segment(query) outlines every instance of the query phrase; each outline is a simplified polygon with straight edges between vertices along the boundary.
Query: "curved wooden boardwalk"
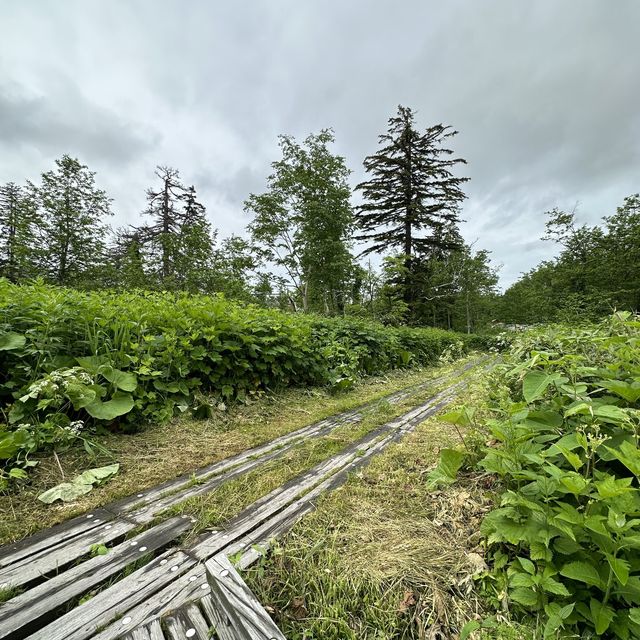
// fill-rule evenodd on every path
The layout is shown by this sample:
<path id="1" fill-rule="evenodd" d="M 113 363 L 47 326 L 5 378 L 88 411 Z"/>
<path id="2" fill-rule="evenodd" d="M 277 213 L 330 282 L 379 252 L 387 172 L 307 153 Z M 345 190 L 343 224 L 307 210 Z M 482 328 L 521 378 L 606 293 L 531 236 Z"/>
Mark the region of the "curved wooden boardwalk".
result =
<path id="1" fill-rule="evenodd" d="M 340 425 L 362 420 L 363 410 L 381 400 L 310 425 L 275 440 L 133 496 L 121 500 L 0 549 L 0 586 L 25 590 L 0 606 L 0 640 L 117 640 L 176 640 L 186 638 L 255 639 L 284 638 L 235 570 L 246 568 L 268 549 L 269 544 L 313 508 L 318 496 L 341 485 L 350 474 L 450 402 L 466 383 L 456 379 L 478 363 L 474 362 L 449 375 L 388 396 L 381 401 L 398 402 L 438 384 L 450 385 L 409 412 L 374 429 L 345 449 L 254 502 L 230 521 L 223 530 L 206 533 L 187 548 L 176 544 L 192 524 L 188 517 L 174 517 L 149 526 L 163 511 L 189 498 L 210 492 L 221 484 L 256 469 L 310 438 L 324 436 Z M 89 557 L 92 544 L 112 544 L 108 555 Z M 80 597 L 101 586 L 97 594 L 78 605 Z M 140 534 L 126 537 L 142 526 L 149 527 Z M 227 559 L 233 555 L 235 567 Z"/>

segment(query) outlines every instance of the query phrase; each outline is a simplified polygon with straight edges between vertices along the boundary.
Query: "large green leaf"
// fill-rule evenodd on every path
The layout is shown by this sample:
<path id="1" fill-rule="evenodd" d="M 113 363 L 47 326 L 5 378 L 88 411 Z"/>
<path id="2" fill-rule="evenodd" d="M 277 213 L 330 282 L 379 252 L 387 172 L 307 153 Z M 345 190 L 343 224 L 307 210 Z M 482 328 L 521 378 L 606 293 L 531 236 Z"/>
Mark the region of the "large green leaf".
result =
<path id="1" fill-rule="evenodd" d="M 602 581 L 598 572 L 594 566 L 586 562 L 578 561 L 566 563 L 560 570 L 560 575 L 578 581 L 594 586 L 601 586 Z"/>
<path id="2" fill-rule="evenodd" d="M 13 332 L 9 332 L 0 334 L 0 351 L 21 349 L 25 346 L 26 340 L 26 336 Z"/>
<path id="3" fill-rule="evenodd" d="M 134 404 L 133 397 L 129 394 L 120 392 L 116 392 L 111 399 L 105 402 L 98 400 L 93 402 L 85 407 L 86 411 L 93 417 L 97 419 L 109 421 L 127 413 L 133 408 Z"/>
<path id="4" fill-rule="evenodd" d="M 85 471 L 70 482 L 62 483 L 39 495 L 38 499 L 46 504 L 50 504 L 58 500 L 65 502 L 72 501 L 92 490 L 94 484 L 99 484 L 106 479 L 116 474 L 119 469 L 119 463 L 91 469 Z"/>
<path id="5" fill-rule="evenodd" d="M 640 450 L 630 442 L 625 440 L 620 444 L 618 448 L 613 448 L 603 445 L 604 449 L 608 451 L 614 458 L 618 460 L 630 470 L 635 475 L 640 477 Z"/>
<path id="6" fill-rule="evenodd" d="M 596 634 L 601 635 L 608 629 L 614 616 L 614 612 L 612 608 L 603 604 L 598 600 L 593 597 L 590 601 L 590 610 L 595 628 Z"/>
<path id="7" fill-rule="evenodd" d="M 537 604 L 538 600 L 537 593 L 530 588 L 519 587 L 519 588 L 514 589 L 510 592 L 510 596 L 512 600 L 518 603 L 527 607 L 533 607 Z"/>
<path id="8" fill-rule="evenodd" d="M 87 406 L 96 400 L 96 392 L 94 389 L 87 385 L 79 383 L 68 383 L 66 387 L 66 393 L 70 400 L 75 410 L 78 410 Z"/>
<path id="9" fill-rule="evenodd" d="M 598 384 L 633 404 L 640 399 L 640 381 L 625 382 L 618 380 L 610 380 L 606 381 L 599 381 Z"/>
<path id="10" fill-rule="evenodd" d="M 87 493 L 92 490 L 92 484 L 87 484 L 79 482 L 71 482 L 69 483 L 62 483 L 43 493 L 38 496 L 38 500 L 46 504 L 50 504 L 58 500 L 65 502 L 70 502 Z"/>
<path id="11" fill-rule="evenodd" d="M 528 371 L 523 380 L 523 395 L 528 404 L 542 397 L 550 384 L 552 383 L 556 376 L 545 373 L 541 371 Z"/>
<path id="12" fill-rule="evenodd" d="M 606 554 L 607 560 L 613 572 L 618 580 L 623 586 L 626 585 L 629 578 L 629 563 L 623 559 L 614 557 L 610 554 Z"/>
<path id="13" fill-rule="evenodd" d="M 117 388 L 124 391 L 133 392 L 137 387 L 137 378 L 134 374 L 116 369 L 109 365 L 107 365 L 100 368 L 100 374 Z"/>
<path id="14" fill-rule="evenodd" d="M 73 481 L 89 484 L 99 484 L 104 480 L 116 474 L 119 470 L 119 463 L 114 464 L 97 468 L 93 468 L 85 471 Z"/>
<path id="15" fill-rule="evenodd" d="M 457 473 L 462 465 L 466 454 L 462 451 L 454 449 L 442 449 L 440 455 L 440 459 L 438 465 L 428 476 L 428 486 L 434 488 L 443 484 L 450 484 L 456 480 Z"/>
<path id="16" fill-rule="evenodd" d="M 9 459 L 16 453 L 19 448 L 15 441 L 13 433 L 6 434 L 0 434 L 0 459 Z"/>

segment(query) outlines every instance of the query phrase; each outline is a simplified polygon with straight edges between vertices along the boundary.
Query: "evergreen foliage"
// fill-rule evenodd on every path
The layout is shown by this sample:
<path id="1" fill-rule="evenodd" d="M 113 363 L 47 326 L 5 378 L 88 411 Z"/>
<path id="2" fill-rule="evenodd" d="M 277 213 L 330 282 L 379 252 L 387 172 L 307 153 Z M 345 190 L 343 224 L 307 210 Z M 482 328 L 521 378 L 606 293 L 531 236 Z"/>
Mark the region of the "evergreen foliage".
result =
<path id="1" fill-rule="evenodd" d="M 364 159 L 364 167 L 372 178 L 356 186 L 362 193 L 364 203 L 358 207 L 357 220 L 361 232 L 357 239 L 370 242 L 363 254 L 395 250 L 403 254 L 405 263 L 404 284 L 404 301 L 411 306 L 415 302 L 416 294 L 413 273 L 417 255 L 445 249 L 450 250 L 460 246 L 447 231 L 458 222 L 460 205 L 465 197 L 461 187 L 469 179 L 455 176 L 452 172 L 456 165 L 467 162 L 461 158 L 452 158 L 453 151 L 443 145 L 458 132 L 440 123 L 430 127 L 422 134 L 416 128 L 414 111 L 399 105 L 397 115 L 389 119 L 388 132 L 379 136 L 380 150 Z"/>

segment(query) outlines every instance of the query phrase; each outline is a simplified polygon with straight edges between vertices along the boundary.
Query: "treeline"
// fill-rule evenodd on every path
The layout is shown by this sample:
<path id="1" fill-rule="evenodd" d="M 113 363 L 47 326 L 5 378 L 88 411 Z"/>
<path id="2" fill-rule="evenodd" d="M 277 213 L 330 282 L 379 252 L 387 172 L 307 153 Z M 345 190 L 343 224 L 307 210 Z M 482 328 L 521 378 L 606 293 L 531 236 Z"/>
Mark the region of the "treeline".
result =
<path id="1" fill-rule="evenodd" d="M 392 325 L 405 324 L 428 325 L 471 332 L 492 320 L 497 278 L 486 251 L 475 251 L 464 242 L 458 229 L 466 179 L 455 174 L 464 159 L 454 157 L 448 141 L 458 132 L 440 124 L 418 131 L 413 110 L 401 106 L 390 120 L 387 132 L 379 137 L 379 149 L 363 161 L 368 179 L 356 187 L 363 203 L 354 208 L 346 159 L 330 151 L 335 139 L 331 130 L 323 130 L 299 142 L 287 135 L 279 138 L 281 158 L 274 162 L 264 193 L 248 195 L 243 207 L 252 217 L 245 237 L 233 236 L 219 240 L 194 186 L 184 182 L 176 168 L 157 167 L 155 184 L 148 189 L 140 224 L 113 229 L 109 225 L 113 200 L 96 184 L 96 174 L 75 158 L 65 155 L 35 183 L 0 185 L 0 275 L 16 283 L 40 278 L 49 283 L 80 288 L 138 289 L 214 293 L 267 306 L 298 311 L 367 317 Z M 360 258 L 373 253 L 384 256 L 379 270 Z M 358 257 L 355 243 L 365 243 Z"/>
<path id="2" fill-rule="evenodd" d="M 593 320 L 620 309 L 637 311 L 640 307 L 640 194 L 628 196 L 613 215 L 603 217 L 601 225 L 577 225 L 575 212 L 565 212 L 557 209 L 547 212 L 546 232 L 543 239 L 557 243 L 562 249 L 556 259 L 543 262 L 504 292 L 497 310 L 500 317 L 511 322 L 525 323 L 557 321 Z"/>

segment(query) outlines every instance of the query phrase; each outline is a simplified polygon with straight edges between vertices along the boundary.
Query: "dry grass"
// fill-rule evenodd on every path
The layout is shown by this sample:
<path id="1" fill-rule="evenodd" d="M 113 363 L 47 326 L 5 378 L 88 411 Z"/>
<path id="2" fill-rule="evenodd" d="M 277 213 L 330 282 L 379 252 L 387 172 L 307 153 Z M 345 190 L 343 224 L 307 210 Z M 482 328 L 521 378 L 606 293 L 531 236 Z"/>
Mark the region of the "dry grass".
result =
<path id="1" fill-rule="evenodd" d="M 82 448 L 74 448 L 56 457 L 51 456 L 42 458 L 28 485 L 17 493 L 0 496 L 0 544 L 10 542 L 89 510 L 204 466 L 275 438 L 318 420 L 376 399 L 400 389 L 427 381 L 446 374 L 455 367 L 450 366 L 397 371 L 380 378 L 369 378 L 347 393 L 336 395 L 317 389 L 291 389 L 276 395 L 268 396 L 250 405 L 238 405 L 207 420 L 177 419 L 165 425 L 154 425 L 137 434 L 108 434 L 95 439 L 112 454 L 91 459 Z M 37 501 L 37 494 L 82 472 L 88 468 L 114 461 L 120 462 L 120 472 L 114 479 L 72 503 L 47 506 Z M 221 496 L 226 495 L 224 505 L 215 508 L 218 516 L 211 516 L 211 522 L 220 521 L 237 510 L 237 505 L 246 503 L 281 479 L 286 466 L 276 466 L 271 483 L 260 480 L 263 472 L 238 480 L 233 490 L 222 488 Z M 305 464 L 311 466 L 324 445 L 320 444 Z M 400 411 L 408 405 L 397 405 Z M 327 447 L 325 454 L 330 455 L 331 449 Z M 252 489 L 243 490 L 243 483 Z M 243 492 L 247 500 L 240 499 Z M 302 462 L 297 468 L 304 469 Z"/>
<path id="2" fill-rule="evenodd" d="M 322 638 L 326 640 L 401 638 L 453 638 L 466 621 L 482 613 L 483 605 L 474 590 L 472 576 L 484 567 L 477 528 L 491 504 L 483 478 L 467 475 L 454 485 L 439 491 L 428 491 L 425 475 L 435 466 L 441 448 L 461 445 L 460 439 L 452 427 L 434 417 L 421 424 L 415 432 L 374 459 L 370 466 L 351 479 L 344 487 L 323 499 L 315 512 L 300 522 L 264 563 L 248 572 L 247 579 L 264 603 L 269 603 L 287 638 Z M 467 401 L 484 393 L 481 381 L 464 395 Z"/>

